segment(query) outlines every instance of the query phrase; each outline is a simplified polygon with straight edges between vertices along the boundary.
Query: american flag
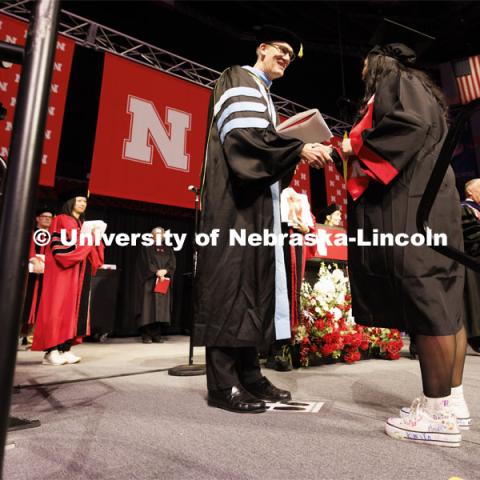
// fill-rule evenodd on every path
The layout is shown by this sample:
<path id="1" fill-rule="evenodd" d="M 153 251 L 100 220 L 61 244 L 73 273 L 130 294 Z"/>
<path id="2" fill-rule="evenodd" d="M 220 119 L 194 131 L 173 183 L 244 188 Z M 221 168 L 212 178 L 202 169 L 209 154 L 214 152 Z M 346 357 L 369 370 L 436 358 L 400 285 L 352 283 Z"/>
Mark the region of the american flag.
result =
<path id="1" fill-rule="evenodd" d="M 327 205 L 334 203 L 338 206 L 342 214 L 342 226 L 346 227 L 347 207 L 347 192 L 345 182 L 343 176 L 339 174 L 337 170 L 333 165 L 329 164 L 325 169 L 326 195 Z"/>
<path id="2" fill-rule="evenodd" d="M 466 104 L 480 97 L 480 55 L 477 55 L 455 62 L 453 66 L 460 97 L 461 104 Z"/>

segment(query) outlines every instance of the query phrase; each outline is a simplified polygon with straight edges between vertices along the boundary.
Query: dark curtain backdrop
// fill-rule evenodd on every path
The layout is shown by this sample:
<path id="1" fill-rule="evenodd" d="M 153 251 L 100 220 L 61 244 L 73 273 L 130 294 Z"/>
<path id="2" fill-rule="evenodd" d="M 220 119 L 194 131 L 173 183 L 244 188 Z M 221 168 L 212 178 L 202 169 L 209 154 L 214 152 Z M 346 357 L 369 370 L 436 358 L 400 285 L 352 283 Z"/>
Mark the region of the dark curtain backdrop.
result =
<path id="1" fill-rule="evenodd" d="M 147 212 L 140 212 L 114 207 L 106 207 L 90 205 L 87 210 L 87 220 L 103 220 L 108 224 L 107 233 L 143 233 L 150 232 L 154 227 L 159 226 L 170 230 L 174 233 L 187 233 L 188 237 L 183 248 L 175 253 L 177 266 L 173 281 L 173 300 L 172 323 L 167 333 L 188 333 L 191 316 L 191 291 L 193 220 L 189 218 L 170 218 Z M 135 265 L 140 246 L 120 247 L 114 244 L 105 250 L 105 264 L 116 264 L 119 271 L 119 285 L 116 309 L 116 317 L 113 335 L 120 336 L 138 335 L 134 314 L 134 295 Z"/>
<path id="2" fill-rule="evenodd" d="M 70 79 L 56 173 L 57 177 L 56 188 L 57 192 L 81 185 L 87 186 L 93 152 L 102 79 L 104 54 L 95 50 L 77 45 L 75 51 Z M 107 233 L 141 233 L 150 232 L 155 226 L 161 226 L 176 233 L 189 233 L 189 239 L 182 251 L 176 252 L 177 269 L 173 283 L 173 308 L 172 323 L 168 333 L 182 333 L 189 329 L 191 306 L 191 281 L 192 257 L 193 211 L 152 204 L 142 204 L 121 199 L 93 196 L 89 201 L 87 212 L 87 219 L 92 220 L 100 219 L 108 224 Z M 119 271 L 119 284 L 113 335 L 122 336 L 138 334 L 133 313 L 133 283 L 136 258 L 140 247 L 121 247 L 114 245 L 105 249 L 105 263 L 116 264 Z M 50 196 L 52 192 L 44 191 L 42 197 Z M 195 202 L 192 194 L 192 208 Z"/>

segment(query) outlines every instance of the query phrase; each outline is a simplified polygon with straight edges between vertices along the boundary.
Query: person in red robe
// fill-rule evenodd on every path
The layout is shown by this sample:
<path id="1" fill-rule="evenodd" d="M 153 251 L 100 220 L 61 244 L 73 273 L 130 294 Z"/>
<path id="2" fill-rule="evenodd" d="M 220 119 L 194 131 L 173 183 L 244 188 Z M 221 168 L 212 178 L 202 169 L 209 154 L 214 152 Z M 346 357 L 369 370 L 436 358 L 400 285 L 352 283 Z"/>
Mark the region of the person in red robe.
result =
<path id="1" fill-rule="evenodd" d="M 32 350 L 46 352 L 42 364 L 57 365 L 78 363 L 82 358 L 71 353 L 71 346 L 82 342 L 82 337 L 90 335 L 89 312 L 91 278 L 95 275 L 97 270 L 104 262 L 104 245 L 87 244 L 83 246 L 79 244 L 80 233 L 87 204 L 87 193 L 77 190 L 66 195 L 61 214 L 54 218 L 50 227 L 51 241 L 45 250 L 45 270 L 42 296 L 40 302 L 33 342 Z M 71 240 L 75 230 L 77 235 L 77 243 L 72 245 L 64 245 L 61 240 L 62 231 L 66 232 L 67 239 Z"/>

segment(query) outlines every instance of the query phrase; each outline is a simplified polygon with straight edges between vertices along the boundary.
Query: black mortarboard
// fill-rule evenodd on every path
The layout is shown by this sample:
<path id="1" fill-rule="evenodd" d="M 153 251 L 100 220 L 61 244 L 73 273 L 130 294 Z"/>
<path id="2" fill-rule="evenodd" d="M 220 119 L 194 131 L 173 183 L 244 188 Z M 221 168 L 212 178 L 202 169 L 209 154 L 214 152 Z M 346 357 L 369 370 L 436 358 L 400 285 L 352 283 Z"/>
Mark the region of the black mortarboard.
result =
<path id="1" fill-rule="evenodd" d="M 387 18 L 383 18 L 379 28 L 376 30 L 369 43 L 373 47 L 369 53 L 378 53 L 390 56 L 396 59 L 406 65 L 413 65 L 419 56 L 421 56 L 431 45 L 435 41 L 435 37 L 431 36 L 412 27 L 400 23 L 394 20 Z"/>
<path id="2" fill-rule="evenodd" d="M 35 217 L 39 216 L 44 213 L 47 212 L 53 214 L 51 215 L 55 215 L 55 209 L 51 208 L 49 205 L 45 204 L 40 204 L 42 205 L 38 205 L 35 211 Z"/>
<path id="3" fill-rule="evenodd" d="M 72 198 L 81 197 L 88 198 L 89 196 L 89 192 L 87 188 L 85 187 L 79 187 L 77 188 L 71 189 L 64 191 L 60 193 L 59 197 L 62 203 L 64 203 L 72 199 Z"/>
<path id="4" fill-rule="evenodd" d="M 340 209 L 339 208 L 335 203 L 333 203 L 324 208 L 318 213 L 317 217 L 317 221 L 321 223 L 323 223 L 326 221 L 326 217 L 332 214 L 336 211 Z"/>
<path id="5" fill-rule="evenodd" d="M 299 37 L 288 29 L 272 25 L 264 25 L 262 26 L 254 27 L 256 39 L 258 43 L 283 42 L 288 43 L 292 48 L 296 56 L 299 58 L 303 58 L 303 46 Z"/>

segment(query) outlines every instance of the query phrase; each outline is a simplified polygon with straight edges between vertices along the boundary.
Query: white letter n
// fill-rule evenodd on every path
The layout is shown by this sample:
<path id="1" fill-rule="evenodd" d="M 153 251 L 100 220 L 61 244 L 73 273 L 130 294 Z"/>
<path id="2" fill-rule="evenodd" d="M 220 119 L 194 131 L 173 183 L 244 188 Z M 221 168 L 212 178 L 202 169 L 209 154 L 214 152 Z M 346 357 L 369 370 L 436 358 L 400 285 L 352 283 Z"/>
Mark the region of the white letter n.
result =
<path id="1" fill-rule="evenodd" d="M 191 114 L 167 107 L 165 118 L 168 125 L 164 125 L 153 102 L 129 95 L 128 99 L 127 112 L 131 115 L 130 130 L 130 138 L 124 140 L 123 158 L 129 160 L 152 164 L 152 157 L 153 153 L 151 144 L 152 140 L 167 168 L 185 171 L 189 171 L 189 156 L 186 152 L 186 137 L 191 125 Z"/>

